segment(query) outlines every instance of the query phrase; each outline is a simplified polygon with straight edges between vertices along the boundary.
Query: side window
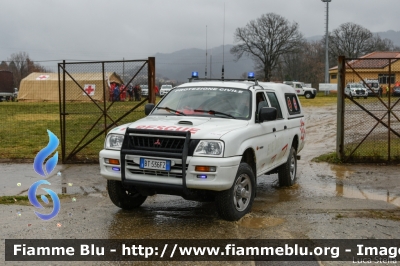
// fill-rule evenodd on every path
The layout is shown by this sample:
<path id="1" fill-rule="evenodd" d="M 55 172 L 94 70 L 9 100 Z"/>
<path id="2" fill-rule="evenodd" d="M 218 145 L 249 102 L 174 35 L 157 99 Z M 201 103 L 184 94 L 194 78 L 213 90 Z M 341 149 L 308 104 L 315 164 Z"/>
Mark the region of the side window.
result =
<path id="1" fill-rule="evenodd" d="M 285 96 L 287 108 L 290 115 L 299 114 L 300 112 L 300 106 L 298 103 L 298 99 L 296 94 L 290 93 L 286 93 Z"/>
<path id="2" fill-rule="evenodd" d="M 281 109 L 277 98 L 275 94 L 276 93 L 271 92 L 267 92 L 267 95 L 270 102 L 271 106 L 276 108 L 277 110 L 277 119 L 279 119 L 283 118 Z"/>

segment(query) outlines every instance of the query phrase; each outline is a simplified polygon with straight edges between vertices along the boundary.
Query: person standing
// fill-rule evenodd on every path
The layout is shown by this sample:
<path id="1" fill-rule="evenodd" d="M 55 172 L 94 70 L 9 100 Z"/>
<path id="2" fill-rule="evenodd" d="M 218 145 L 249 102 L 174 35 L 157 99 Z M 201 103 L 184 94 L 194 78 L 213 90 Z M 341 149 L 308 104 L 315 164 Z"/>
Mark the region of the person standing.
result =
<path id="1" fill-rule="evenodd" d="M 139 96 L 139 88 L 140 88 L 139 84 L 136 84 L 133 90 L 134 91 L 135 101 L 140 101 Z"/>
<path id="2" fill-rule="evenodd" d="M 127 92 L 129 97 L 129 101 L 132 101 L 133 99 L 133 87 L 131 83 L 128 85 L 128 87 Z"/>
<path id="3" fill-rule="evenodd" d="M 383 89 L 381 84 L 378 90 L 378 93 L 379 97 L 382 97 L 383 93 Z"/>
<path id="4" fill-rule="evenodd" d="M 155 96 L 159 95 L 159 89 L 157 85 L 156 84 L 154 89 L 155 93 Z"/>
<path id="5" fill-rule="evenodd" d="M 120 92 L 120 88 L 118 84 L 116 84 L 116 85 L 113 92 L 113 101 L 119 101 Z"/>

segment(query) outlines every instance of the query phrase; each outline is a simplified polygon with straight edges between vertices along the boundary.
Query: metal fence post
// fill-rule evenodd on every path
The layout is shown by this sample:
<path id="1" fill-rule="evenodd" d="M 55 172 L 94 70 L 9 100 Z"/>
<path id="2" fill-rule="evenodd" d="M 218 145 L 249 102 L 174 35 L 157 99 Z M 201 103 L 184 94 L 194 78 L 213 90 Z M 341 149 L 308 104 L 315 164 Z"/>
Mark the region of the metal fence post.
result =
<path id="1" fill-rule="evenodd" d="M 344 111 L 345 106 L 344 99 L 345 75 L 345 57 L 343 56 L 339 56 L 338 59 L 338 85 L 337 92 L 338 90 L 337 99 L 337 135 L 336 152 L 339 159 L 339 160 L 343 160 L 344 158 Z"/>
<path id="2" fill-rule="evenodd" d="M 149 103 L 154 103 L 155 105 L 155 90 L 154 92 L 155 84 L 155 57 L 148 57 L 148 86 L 149 86 L 148 90 L 149 96 L 148 94 Z"/>

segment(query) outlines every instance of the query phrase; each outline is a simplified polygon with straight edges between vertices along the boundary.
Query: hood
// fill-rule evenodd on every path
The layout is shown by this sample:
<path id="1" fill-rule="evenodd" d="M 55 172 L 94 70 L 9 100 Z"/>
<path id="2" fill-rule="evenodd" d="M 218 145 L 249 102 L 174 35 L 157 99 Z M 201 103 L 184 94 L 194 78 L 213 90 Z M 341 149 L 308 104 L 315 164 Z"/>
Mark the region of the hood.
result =
<path id="1" fill-rule="evenodd" d="M 239 120 L 209 117 L 179 116 L 161 116 L 151 115 L 135 122 L 123 125 L 115 128 L 109 132 L 124 134 L 127 128 L 149 129 L 160 130 L 183 131 L 191 131 L 191 139 L 219 139 L 227 133 L 236 129 L 246 127 L 250 122 L 246 120 Z"/>

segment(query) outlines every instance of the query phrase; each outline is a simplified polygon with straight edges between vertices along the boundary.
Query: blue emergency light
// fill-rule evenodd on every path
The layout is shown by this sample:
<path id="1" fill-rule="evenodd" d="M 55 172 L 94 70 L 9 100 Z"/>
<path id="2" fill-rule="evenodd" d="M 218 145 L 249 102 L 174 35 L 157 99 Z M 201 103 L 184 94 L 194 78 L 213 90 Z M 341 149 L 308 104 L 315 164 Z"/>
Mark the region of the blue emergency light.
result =
<path id="1" fill-rule="evenodd" d="M 192 71 L 192 78 L 198 78 L 199 77 L 198 72 L 194 71 L 193 73 Z"/>
<path id="2" fill-rule="evenodd" d="M 254 79 L 255 77 L 255 76 L 254 72 L 248 72 L 248 79 Z"/>

